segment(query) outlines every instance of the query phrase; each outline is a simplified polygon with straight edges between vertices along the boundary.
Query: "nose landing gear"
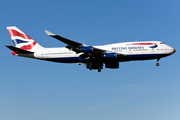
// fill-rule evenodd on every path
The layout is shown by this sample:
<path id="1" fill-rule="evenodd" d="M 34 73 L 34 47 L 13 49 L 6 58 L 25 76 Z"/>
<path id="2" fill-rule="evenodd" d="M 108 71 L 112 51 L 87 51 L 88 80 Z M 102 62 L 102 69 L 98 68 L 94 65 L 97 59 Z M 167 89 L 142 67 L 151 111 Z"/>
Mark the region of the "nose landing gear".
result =
<path id="1" fill-rule="evenodd" d="M 159 66 L 159 62 L 160 58 L 158 59 L 157 60 L 156 66 Z"/>

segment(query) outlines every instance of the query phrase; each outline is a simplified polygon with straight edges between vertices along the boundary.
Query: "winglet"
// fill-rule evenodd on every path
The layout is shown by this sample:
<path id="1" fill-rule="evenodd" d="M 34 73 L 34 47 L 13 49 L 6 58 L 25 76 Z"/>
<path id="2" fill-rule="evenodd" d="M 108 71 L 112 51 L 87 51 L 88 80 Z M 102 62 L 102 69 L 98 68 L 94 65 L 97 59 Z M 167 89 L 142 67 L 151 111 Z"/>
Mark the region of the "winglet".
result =
<path id="1" fill-rule="evenodd" d="M 46 34 L 50 36 L 54 36 L 56 35 L 52 33 L 47 30 L 45 30 Z"/>

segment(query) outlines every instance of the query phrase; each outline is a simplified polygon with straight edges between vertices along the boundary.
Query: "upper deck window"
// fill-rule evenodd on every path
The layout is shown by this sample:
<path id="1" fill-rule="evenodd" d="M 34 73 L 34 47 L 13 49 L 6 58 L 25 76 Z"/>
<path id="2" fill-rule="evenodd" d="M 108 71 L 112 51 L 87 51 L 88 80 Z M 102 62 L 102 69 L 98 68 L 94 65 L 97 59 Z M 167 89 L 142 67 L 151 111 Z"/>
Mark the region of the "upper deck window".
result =
<path id="1" fill-rule="evenodd" d="M 165 44 L 162 42 L 160 42 L 160 44 Z"/>

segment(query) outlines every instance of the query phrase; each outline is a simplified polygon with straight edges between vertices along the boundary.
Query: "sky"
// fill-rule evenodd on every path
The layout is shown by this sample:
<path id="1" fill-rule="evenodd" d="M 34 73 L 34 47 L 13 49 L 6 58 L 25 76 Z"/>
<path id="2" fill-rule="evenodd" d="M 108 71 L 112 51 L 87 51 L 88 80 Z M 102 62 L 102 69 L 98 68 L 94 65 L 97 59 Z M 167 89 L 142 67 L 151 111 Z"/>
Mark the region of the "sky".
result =
<path id="1" fill-rule="evenodd" d="M 0 3 L 0 51 L 1 65 L 0 74 L 0 120 L 7 120 L 76 120 L 130 120 L 134 119 L 139 120 L 180 120 L 180 62 L 179 50 L 180 38 L 180 0 L 85 0 L 30 0 L 1 0 Z M 156 67 L 156 60 L 124 62 L 120 62 L 120 69 L 103 69 L 101 73 L 96 70 L 90 71 L 84 66 L 79 66 L 75 64 L 70 64 L 56 63 L 26 58 L 11 55 L 11 51 L 4 45 L 13 45 L 12 41 L 6 28 L 8 26 L 16 26 L 37 42 L 44 47 L 64 47 L 65 44 L 47 35 L 43 30 L 48 30 L 54 33 L 78 42 L 90 45 L 103 45 L 112 43 L 140 41 L 162 41 L 166 44 L 176 49 L 176 53 L 160 60 L 160 66 Z"/>

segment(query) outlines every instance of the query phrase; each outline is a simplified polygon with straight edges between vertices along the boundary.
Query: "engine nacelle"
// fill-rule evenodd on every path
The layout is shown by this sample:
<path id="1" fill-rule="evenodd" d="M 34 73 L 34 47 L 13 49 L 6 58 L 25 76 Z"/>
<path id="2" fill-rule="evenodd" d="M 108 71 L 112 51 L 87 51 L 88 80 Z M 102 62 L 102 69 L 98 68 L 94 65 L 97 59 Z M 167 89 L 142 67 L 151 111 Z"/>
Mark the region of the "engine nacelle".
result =
<path id="1" fill-rule="evenodd" d="M 82 52 L 86 52 L 84 53 L 89 52 L 93 52 L 93 47 L 91 46 L 84 46 L 86 47 L 81 47 L 80 50 Z"/>
<path id="2" fill-rule="evenodd" d="M 108 68 L 115 69 L 119 68 L 119 63 L 118 62 L 116 63 L 105 63 L 105 67 Z"/>
<path id="3" fill-rule="evenodd" d="M 115 53 L 105 53 L 104 56 L 104 58 L 117 58 L 117 54 Z"/>

